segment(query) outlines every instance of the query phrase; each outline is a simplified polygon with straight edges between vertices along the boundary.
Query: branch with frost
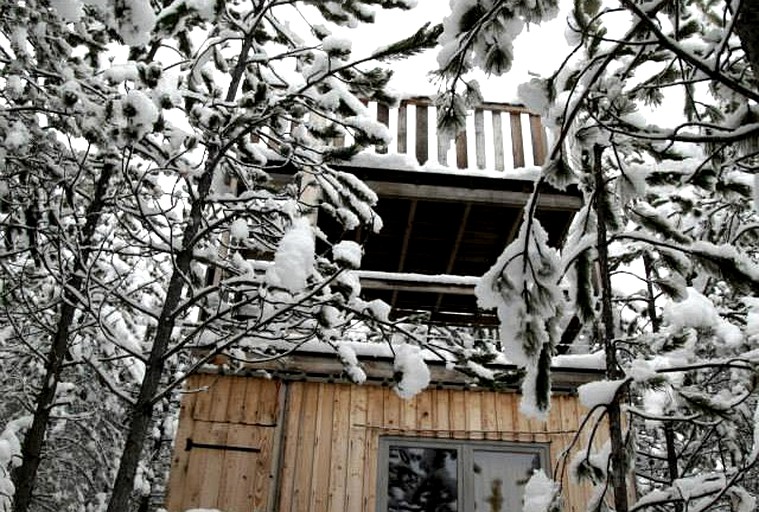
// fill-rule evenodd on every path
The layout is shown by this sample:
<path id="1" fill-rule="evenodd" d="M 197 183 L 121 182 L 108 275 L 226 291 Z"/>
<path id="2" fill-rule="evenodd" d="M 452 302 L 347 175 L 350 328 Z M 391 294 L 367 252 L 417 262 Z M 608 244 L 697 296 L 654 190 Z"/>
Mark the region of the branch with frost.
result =
<path id="1" fill-rule="evenodd" d="M 98 376 L 101 381 L 111 392 L 125 403 L 131 405 L 135 405 L 135 400 L 121 389 L 118 383 L 117 383 L 105 372 L 102 369 L 99 362 L 95 362 L 90 358 L 84 358 L 84 360 L 87 364 Z"/>
<path id="2" fill-rule="evenodd" d="M 691 54 L 684 49 L 681 44 L 664 34 L 660 28 L 655 22 L 651 10 L 643 11 L 637 4 L 630 0 L 620 0 L 621 4 L 635 15 L 639 22 L 646 26 L 649 31 L 654 34 L 662 46 L 671 51 L 681 59 L 694 67 L 716 82 L 720 83 L 751 100 L 759 103 L 759 94 L 752 90 L 742 85 L 738 79 L 734 79 L 726 76 L 722 73 L 716 72 L 705 62 L 695 55 Z"/>
<path id="3" fill-rule="evenodd" d="M 722 271 L 735 272 L 748 282 L 748 286 L 755 290 L 759 289 L 759 266 L 737 250 L 734 246 L 727 244 L 717 245 L 703 241 L 696 241 L 688 245 L 665 241 L 648 234 L 640 232 L 624 232 L 612 236 L 611 240 L 633 240 L 643 242 L 654 247 L 659 247 L 673 250 L 696 257 L 701 261 L 714 265 Z"/>

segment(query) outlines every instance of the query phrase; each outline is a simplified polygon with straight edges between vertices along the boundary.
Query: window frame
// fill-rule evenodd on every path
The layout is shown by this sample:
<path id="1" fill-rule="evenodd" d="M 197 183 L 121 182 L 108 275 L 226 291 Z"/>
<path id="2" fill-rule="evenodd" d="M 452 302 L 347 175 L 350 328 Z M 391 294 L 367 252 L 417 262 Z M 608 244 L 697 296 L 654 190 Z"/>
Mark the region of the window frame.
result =
<path id="1" fill-rule="evenodd" d="M 474 451 L 489 451 L 502 452 L 506 454 L 523 454 L 538 455 L 542 469 L 547 472 L 550 468 L 550 443 L 460 439 L 446 439 L 430 437 L 387 435 L 380 435 L 378 442 L 376 512 L 387 512 L 387 499 L 389 451 L 391 445 L 414 448 L 424 448 L 455 449 L 457 453 L 457 490 L 458 512 L 473 512 L 474 478 L 474 472 L 466 469 L 472 466 Z"/>

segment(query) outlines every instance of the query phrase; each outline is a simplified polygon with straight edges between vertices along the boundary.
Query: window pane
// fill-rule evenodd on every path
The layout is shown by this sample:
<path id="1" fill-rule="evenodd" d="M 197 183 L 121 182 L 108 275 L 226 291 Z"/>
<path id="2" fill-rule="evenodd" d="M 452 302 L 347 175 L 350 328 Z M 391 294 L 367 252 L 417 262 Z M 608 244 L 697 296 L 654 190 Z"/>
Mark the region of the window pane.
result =
<path id="1" fill-rule="evenodd" d="M 524 487 L 535 469 L 540 468 L 540 458 L 538 453 L 518 453 L 499 451 L 474 450 L 473 455 L 474 489 L 475 511 L 480 512 L 518 512 L 522 510 L 522 500 L 524 492 Z"/>
<path id="2" fill-rule="evenodd" d="M 457 449 L 398 446 L 390 445 L 388 455 L 388 483 L 387 496 L 388 512 L 458 512 L 457 479 Z"/>

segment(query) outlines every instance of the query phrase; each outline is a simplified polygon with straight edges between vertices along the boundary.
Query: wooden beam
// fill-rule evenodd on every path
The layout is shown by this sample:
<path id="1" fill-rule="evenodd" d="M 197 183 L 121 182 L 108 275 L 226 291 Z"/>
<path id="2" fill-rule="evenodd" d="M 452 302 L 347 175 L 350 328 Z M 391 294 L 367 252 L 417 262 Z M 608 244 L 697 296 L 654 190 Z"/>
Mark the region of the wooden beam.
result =
<path id="1" fill-rule="evenodd" d="M 474 285 L 466 284 L 442 284 L 430 282 L 397 281 L 390 278 L 386 279 L 368 278 L 360 278 L 362 289 L 383 290 L 393 290 L 395 296 L 395 292 L 402 291 L 431 293 L 435 293 L 457 295 L 474 295 Z"/>
<path id="2" fill-rule="evenodd" d="M 301 380 L 320 381 L 320 376 L 326 381 L 335 382 L 349 382 L 342 362 L 332 354 L 299 352 L 273 361 L 246 364 L 245 371 L 260 369 L 274 374 L 276 378 Z M 552 379 L 555 388 L 563 392 L 572 391 L 579 385 L 601 379 L 604 371 L 599 369 L 575 368 L 560 366 L 552 369 Z M 359 355 L 358 359 L 368 378 L 367 384 L 394 383 L 395 373 L 392 358 L 363 356 Z M 431 360 L 426 362 L 429 366 L 431 385 L 459 385 L 465 387 L 471 384 L 471 378 L 442 362 Z M 502 372 L 517 371 L 517 366 L 506 364 L 491 364 L 489 368 Z"/>
<path id="3" fill-rule="evenodd" d="M 401 198 L 420 199 L 432 199 L 440 201 L 456 201 L 478 203 L 496 204 L 507 207 L 523 207 L 531 196 L 533 192 L 528 192 L 501 190 L 473 189 L 433 185 L 365 180 L 366 184 L 380 196 Z M 542 209 L 549 209 L 567 211 L 576 211 L 583 205 L 580 197 L 563 194 L 541 193 L 538 199 L 538 207 Z"/>

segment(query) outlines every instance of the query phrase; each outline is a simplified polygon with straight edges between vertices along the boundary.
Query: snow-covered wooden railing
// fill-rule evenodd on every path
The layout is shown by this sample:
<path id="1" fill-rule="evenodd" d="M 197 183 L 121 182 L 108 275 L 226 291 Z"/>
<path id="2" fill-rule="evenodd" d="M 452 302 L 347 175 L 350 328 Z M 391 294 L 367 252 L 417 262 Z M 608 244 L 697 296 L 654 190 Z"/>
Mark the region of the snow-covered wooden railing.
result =
<path id="1" fill-rule="evenodd" d="M 368 102 L 367 107 L 372 115 L 389 129 L 393 140 L 388 147 L 377 147 L 366 152 L 384 155 L 400 154 L 414 157 L 419 165 L 433 168 L 438 167 L 463 170 L 480 170 L 506 172 L 516 169 L 543 165 L 546 149 L 545 133 L 539 116 L 520 106 L 497 103 L 484 103 L 468 112 L 465 131 L 461 132 L 453 141 L 437 134 L 437 109 L 429 98 L 403 99 L 396 108 L 375 102 Z"/>

